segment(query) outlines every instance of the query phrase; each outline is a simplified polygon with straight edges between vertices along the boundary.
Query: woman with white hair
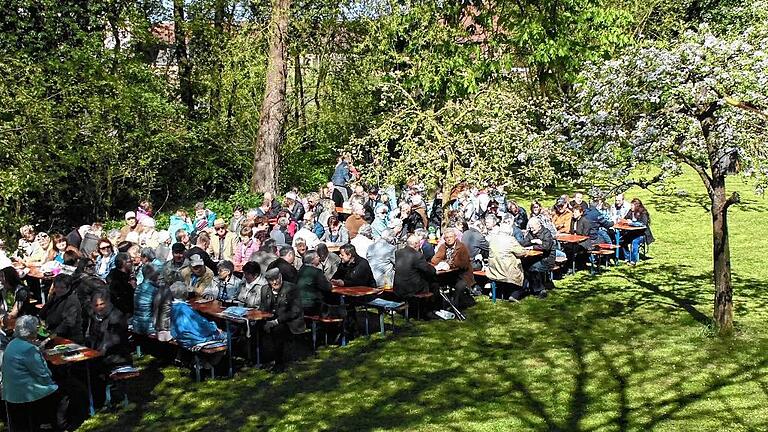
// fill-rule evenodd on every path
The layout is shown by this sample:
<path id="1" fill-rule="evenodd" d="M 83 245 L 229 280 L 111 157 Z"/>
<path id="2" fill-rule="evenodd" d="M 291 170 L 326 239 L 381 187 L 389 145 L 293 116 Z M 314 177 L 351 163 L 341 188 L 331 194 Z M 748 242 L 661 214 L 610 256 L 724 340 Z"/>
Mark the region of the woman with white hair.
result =
<path id="1" fill-rule="evenodd" d="M 362 257 L 366 257 L 369 247 L 374 243 L 373 238 L 372 227 L 366 223 L 361 225 L 358 231 L 358 235 L 350 240 L 350 244 L 354 245 L 358 253 Z"/>
<path id="2" fill-rule="evenodd" d="M 393 284 L 394 280 L 395 252 L 396 252 L 395 239 L 392 230 L 385 229 L 377 240 L 368 248 L 366 257 L 373 273 L 377 286 L 381 287 Z"/>
<path id="3" fill-rule="evenodd" d="M 39 430 L 41 425 L 50 424 L 61 430 L 66 429 L 64 404 L 60 404 L 61 396 L 36 341 L 38 332 L 39 322 L 37 318 L 32 316 L 22 316 L 16 323 L 14 339 L 10 342 L 5 350 L 2 363 L 3 397 L 7 403 L 11 430 Z"/>

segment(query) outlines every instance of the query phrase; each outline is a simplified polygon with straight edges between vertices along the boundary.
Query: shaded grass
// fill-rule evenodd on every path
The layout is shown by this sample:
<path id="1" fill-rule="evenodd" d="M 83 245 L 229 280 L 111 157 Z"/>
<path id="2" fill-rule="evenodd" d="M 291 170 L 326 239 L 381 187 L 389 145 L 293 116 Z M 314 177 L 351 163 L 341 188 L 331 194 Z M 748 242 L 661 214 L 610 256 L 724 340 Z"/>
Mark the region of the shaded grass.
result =
<path id="1" fill-rule="evenodd" d="M 133 401 L 141 401 L 134 410 L 98 415 L 81 426 L 84 431 L 162 430 L 323 431 L 508 431 L 512 430 L 593 431 L 765 430 L 768 419 L 768 342 L 765 326 L 768 316 L 768 273 L 757 251 L 765 251 L 768 241 L 759 235 L 768 222 L 766 199 L 752 195 L 747 186 L 737 185 L 749 203 L 749 209 L 733 208 L 730 218 L 737 335 L 729 339 L 714 338 L 710 323 L 713 293 L 711 274 L 711 228 L 709 215 L 697 200 L 703 192 L 696 176 L 688 173 L 675 185 L 688 196 L 657 196 L 648 191 L 631 191 L 648 203 L 657 240 L 650 248 L 650 259 L 635 268 L 621 266 L 594 278 L 585 272 L 557 282 L 558 289 L 544 301 L 528 299 L 519 304 L 480 302 L 468 312 L 467 322 L 426 322 L 406 327 L 399 335 L 356 340 L 344 348 L 323 349 L 317 356 L 293 365 L 285 374 L 272 375 L 260 370 L 241 371 L 233 380 L 218 380 L 195 384 L 184 370 L 159 366 L 150 358 L 141 359 L 149 372 L 131 388 Z"/>

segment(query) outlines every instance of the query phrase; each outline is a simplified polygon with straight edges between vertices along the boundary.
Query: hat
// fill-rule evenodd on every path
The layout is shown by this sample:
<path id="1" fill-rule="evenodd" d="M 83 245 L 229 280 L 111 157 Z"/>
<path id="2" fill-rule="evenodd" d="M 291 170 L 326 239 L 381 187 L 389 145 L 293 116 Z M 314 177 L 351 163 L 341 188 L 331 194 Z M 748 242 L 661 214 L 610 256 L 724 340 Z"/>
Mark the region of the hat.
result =
<path id="1" fill-rule="evenodd" d="M 218 262 L 217 269 L 221 270 L 222 269 L 227 269 L 230 273 L 234 271 L 234 265 L 231 261 L 225 260 Z"/>
<path id="2" fill-rule="evenodd" d="M 279 278 L 281 275 L 279 269 L 275 268 L 271 269 L 269 269 L 265 274 L 265 278 L 269 281 L 275 280 Z"/>
<path id="3" fill-rule="evenodd" d="M 566 204 L 566 200 L 562 197 L 557 199 L 556 204 L 557 206 L 561 206 Z"/>
<path id="4" fill-rule="evenodd" d="M 216 218 L 214 222 L 214 227 L 217 228 L 222 226 L 226 226 L 226 222 L 221 218 Z"/>
<path id="5" fill-rule="evenodd" d="M 293 200 L 297 200 L 297 194 L 293 192 L 289 192 L 285 194 L 285 198 L 289 198 Z"/>
<path id="6" fill-rule="evenodd" d="M 203 266 L 204 262 L 202 258 L 198 254 L 194 254 L 189 257 L 190 265 L 192 267 Z"/>
<path id="7" fill-rule="evenodd" d="M 125 220 L 134 219 L 136 218 L 136 213 L 132 211 L 130 211 L 125 213 Z"/>
<path id="8" fill-rule="evenodd" d="M 181 243 L 177 242 L 172 245 L 172 249 L 171 247 L 173 253 L 184 253 L 186 250 L 185 246 Z"/>

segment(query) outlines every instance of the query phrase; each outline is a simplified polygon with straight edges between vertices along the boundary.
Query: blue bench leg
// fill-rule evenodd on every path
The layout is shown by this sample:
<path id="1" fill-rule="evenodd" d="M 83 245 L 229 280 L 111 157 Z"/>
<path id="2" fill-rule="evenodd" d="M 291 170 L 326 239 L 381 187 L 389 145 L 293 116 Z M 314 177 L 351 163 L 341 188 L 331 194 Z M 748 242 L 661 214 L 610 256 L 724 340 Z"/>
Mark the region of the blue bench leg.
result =
<path id="1" fill-rule="evenodd" d="M 107 384 L 105 390 L 105 406 L 108 407 L 111 405 L 111 384 Z"/>
<path id="2" fill-rule="evenodd" d="M 496 285 L 495 281 L 491 281 L 492 300 L 492 301 L 495 305 L 497 297 L 496 289 Z"/>
<path id="3" fill-rule="evenodd" d="M 385 322 L 383 313 L 380 312 L 379 316 L 380 332 L 382 336 L 385 335 L 385 330 L 384 325 Z"/>
<path id="4" fill-rule="evenodd" d="M 313 351 L 316 351 L 317 339 L 317 325 L 316 321 L 312 321 L 312 326 L 311 324 L 312 330 L 312 337 L 313 347 Z"/>

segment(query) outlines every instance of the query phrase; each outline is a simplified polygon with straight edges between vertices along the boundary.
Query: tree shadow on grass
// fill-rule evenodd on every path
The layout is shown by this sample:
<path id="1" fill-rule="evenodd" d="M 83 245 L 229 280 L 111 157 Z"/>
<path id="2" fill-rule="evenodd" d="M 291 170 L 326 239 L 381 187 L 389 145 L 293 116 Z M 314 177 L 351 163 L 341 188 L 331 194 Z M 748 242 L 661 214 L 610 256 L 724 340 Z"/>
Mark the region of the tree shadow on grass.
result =
<path id="1" fill-rule="evenodd" d="M 359 339 L 344 348 L 325 349 L 316 357 L 291 366 L 288 372 L 274 376 L 260 370 L 243 371 L 231 380 L 216 380 L 195 384 L 172 368 L 162 369 L 164 381 L 148 388 L 139 407 L 118 416 L 100 416 L 85 425 L 84 430 L 211 430 L 275 431 L 469 430 L 478 429 L 558 431 L 648 430 L 701 421 L 710 428 L 738 424 L 743 429 L 757 428 L 761 419 L 750 416 L 749 403 L 767 403 L 768 343 L 689 336 L 692 330 L 709 320 L 702 310 L 711 298 L 711 274 L 693 272 L 690 267 L 655 264 L 632 269 L 623 267 L 594 278 L 582 274 L 568 280 L 545 301 L 529 299 L 517 305 L 482 301 L 468 312 L 467 322 L 425 322 L 403 328 L 395 337 Z M 758 381 L 742 399 L 732 400 L 728 393 Z M 739 277 L 738 284 L 754 284 L 756 294 L 766 283 Z M 748 307 L 760 307 L 765 301 L 764 295 Z"/>

